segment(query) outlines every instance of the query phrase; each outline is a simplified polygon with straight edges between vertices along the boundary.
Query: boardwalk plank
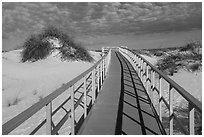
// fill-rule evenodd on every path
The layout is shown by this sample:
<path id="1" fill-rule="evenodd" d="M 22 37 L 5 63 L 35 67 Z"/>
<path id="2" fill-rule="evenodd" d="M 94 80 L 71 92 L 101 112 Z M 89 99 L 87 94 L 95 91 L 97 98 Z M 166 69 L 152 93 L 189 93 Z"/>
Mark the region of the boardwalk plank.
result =
<path id="1" fill-rule="evenodd" d="M 100 92 L 99 96 L 90 113 L 85 121 L 82 126 L 78 134 L 91 135 L 105 135 L 124 134 L 133 135 L 150 134 L 163 134 L 158 121 L 157 116 L 154 112 L 151 103 L 147 94 L 136 72 L 128 61 L 122 55 L 117 52 L 112 52 L 111 57 L 111 62 L 107 79 L 105 81 L 102 89 Z"/>

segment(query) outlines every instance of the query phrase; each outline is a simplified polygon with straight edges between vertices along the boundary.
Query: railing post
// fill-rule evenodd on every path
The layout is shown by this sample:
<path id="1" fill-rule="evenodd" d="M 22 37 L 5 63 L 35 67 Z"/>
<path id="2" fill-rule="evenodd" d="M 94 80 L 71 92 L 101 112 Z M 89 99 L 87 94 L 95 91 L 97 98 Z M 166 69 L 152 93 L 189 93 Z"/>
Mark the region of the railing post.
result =
<path id="1" fill-rule="evenodd" d="M 105 79 L 106 69 L 106 60 L 105 59 L 107 58 L 104 58 L 103 61 L 103 81 Z"/>
<path id="2" fill-rule="evenodd" d="M 188 108 L 189 106 L 189 131 L 190 135 L 194 135 L 195 133 L 195 132 L 194 129 L 195 131 L 194 126 L 195 128 L 194 119 L 194 114 L 195 110 L 191 104 L 189 102 Z"/>
<path id="3" fill-rule="evenodd" d="M 142 82 L 144 85 L 143 80 L 143 78 L 144 74 L 143 76 L 144 72 L 144 62 L 142 58 L 141 61 L 141 76 Z"/>
<path id="4" fill-rule="evenodd" d="M 86 118 L 87 114 L 87 92 L 86 87 L 87 89 L 86 84 L 86 74 L 84 77 L 84 118 Z"/>
<path id="5" fill-rule="evenodd" d="M 104 66 L 105 62 L 103 58 L 102 63 L 102 84 L 104 80 Z"/>
<path id="6" fill-rule="evenodd" d="M 136 72 L 137 70 L 137 58 L 135 54 L 134 56 L 134 65 Z"/>
<path id="7" fill-rule="evenodd" d="M 100 66 L 101 71 L 99 72 L 101 72 L 100 75 L 100 83 L 101 81 L 100 85 L 102 86 L 103 80 L 103 59 L 100 64 L 101 68 Z"/>
<path id="8" fill-rule="evenodd" d="M 138 63 L 137 68 L 137 72 L 139 77 L 139 70 L 140 72 L 139 67 L 140 61 L 139 63 L 139 58 L 137 56 L 137 65 Z"/>
<path id="9" fill-rule="evenodd" d="M 102 49 L 102 56 L 104 56 L 105 50 L 103 46 Z"/>
<path id="10" fill-rule="evenodd" d="M 97 90 L 98 88 L 97 92 L 99 92 L 100 88 L 100 64 L 98 65 L 97 74 L 97 81 L 98 79 L 97 83 L 98 85 Z"/>
<path id="11" fill-rule="evenodd" d="M 140 57 L 140 79 L 142 80 L 142 74 L 143 68 L 142 59 Z M 142 82 L 143 82 L 144 81 L 142 81 Z"/>
<path id="12" fill-rule="evenodd" d="M 146 70 L 146 62 L 143 62 L 144 66 L 143 64 L 144 68 L 143 66 L 143 78 L 144 76 L 143 81 L 144 87 L 146 87 L 146 78 L 144 77 L 147 77 Z"/>
<path id="13" fill-rule="evenodd" d="M 147 64 L 146 69 L 146 90 L 149 95 L 149 66 Z"/>
<path id="14" fill-rule="evenodd" d="M 152 90 L 153 86 L 152 81 L 153 83 L 152 79 L 153 71 L 154 70 L 150 69 L 150 85 L 149 96 L 152 103 L 153 105 L 152 99 L 153 97 L 152 92 L 153 94 Z"/>
<path id="15" fill-rule="evenodd" d="M 152 81 L 151 79 L 152 84 L 151 95 L 151 99 L 154 106 L 155 107 L 154 93 L 155 83 L 155 72 L 156 71 L 152 70 Z"/>
<path id="16" fill-rule="evenodd" d="M 144 61 L 142 59 L 142 66 L 141 79 L 143 86 L 144 84 Z"/>
<path id="17" fill-rule="evenodd" d="M 170 128 L 169 132 L 170 130 L 170 135 L 173 135 L 173 119 L 174 121 L 173 114 L 173 92 L 171 84 L 169 84 L 169 124 Z"/>
<path id="18" fill-rule="evenodd" d="M 139 59 L 136 54 L 136 62 L 137 74 L 139 71 Z"/>
<path id="19" fill-rule="evenodd" d="M 162 78 L 163 77 L 159 76 L 159 116 L 161 123 L 162 121 Z"/>
<path id="20" fill-rule="evenodd" d="M 95 98 L 95 67 L 92 72 L 92 106 L 94 104 Z"/>
<path id="21" fill-rule="evenodd" d="M 143 75 L 144 63 L 142 59 L 141 60 L 141 78 L 142 84 L 144 84 L 143 81 Z"/>
<path id="22" fill-rule="evenodd" d="M 141 78 L 141 59 L 139 57 L 139 66 L 138 64 L 139 69 L 138 73 L 140 78 Z"/>
<path id="23" fill-rule="evenodd" d="M 71 95 L 71 134 L 74 135 L 75 133 L 75 115 L 74 102 L 74 92 L 75 88 L 73 84 L 72 86 Z"/>
<path id="24" fill-rule="evenodd" d="M 52 102 L 50 102 L 50 103 L 46 105 L 46 133 L 47 135 L 51 135 L 52 129 L 51 122 L 52 124 Z"/>

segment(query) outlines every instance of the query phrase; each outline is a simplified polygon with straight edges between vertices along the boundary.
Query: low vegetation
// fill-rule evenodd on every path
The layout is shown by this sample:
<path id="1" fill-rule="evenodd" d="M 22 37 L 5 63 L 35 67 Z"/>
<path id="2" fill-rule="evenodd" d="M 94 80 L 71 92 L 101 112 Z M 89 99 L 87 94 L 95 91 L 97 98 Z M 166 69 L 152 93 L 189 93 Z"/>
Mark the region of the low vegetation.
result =
<path id="1" fill-rule="evenodd" d="M 137 50 L 135 51 L 139 54 L 146 55 L 150 57 L 157 57 L 158 61 L 156 65 L 157 68 L 162 71 L 166 74 L 171 76 L 178 72 L 180 69 L 184 69 L 190 72 L 195 72 L 202 71 L 202 46 L 201 42 L 195 41 L 197 42 L 190 42 L 185 45 L 186 46 L 178 47 L 165 48 L 155 49 L 147 49 Z M 188 124 L 188 117 L 189 112 L 188 107 L 188 103 L 184 101 L 183 103 L 183 101 L 178 103 L 180 104 L 176 107 L 174 107 L 174 112 L 177 116 L 177 119 L 179 119 L 183 125 L 187 130 L 189 129 Z M 201 135 L 202 133 L 202 116 L 199 112 L 195 110 L 195 134 Z M 169 132 L 169 120 L 168 113 L 169 113 L 167 108 L 164 108 L 166 111 L 164 115 L 163 116 L 162 123 L 167 133 Z M 175 121 L 174 126 L 174 134 L 178 134 L 179 135 L 183 134 L 179 128 L 179 124 Z M 164 97 L 170 95 L 164 93 Z M 174 104 L 179 100 L 174 99 L 175 103 Z"/>
<path id="2" fill-rule="evenodd" d="M 26 41 L 23 46 L 22 57 L 22 62 L 29 61 L 33 61 L 31 62 L 37 61 L 37 60 L 46 58 L 50 53 L 51 51 L 51 47 L 49 43 L 50 42 L 44 41 L 42 41 L 39 36 L 35 35 L 31 35 Z"/>
<path id="3" fill-rule="evenodd" d="M 200 71 L 202 66 L 202 46 L 201 42 L 195 41 L 197 42 L 190 42 L 185 45 L 187 46 L 179 47 L 164 48 L 158 49 L 149 49 L 137 50 L 137 53 L 150 56 L 156 56 L 160 58 L 160 59 L 157 64 L 157 68 L 162 71 L 166 74 L 171 76 L 175 73 L 180 69 L 185 69 L 188 71 L 193 72 Z"/>
<path id="4" fill-rule="evenodd" d="M 70 61 L 78 60 L 91 62 L 93 59 L 89 53 L 85 48 L 81 46 L 81 44 L 76 42 L 73 38 L 69 36 L 65 33 L 59 29 L 53 26 L 49 26 L 44 29 L 43 30 L 40 34 L 35 35 L 31 35 L 31 36 L 27 38 L 23 46 L 22 57 L 22 62 L 30 61 L 33 62 L 38 61 L 36 60 L 44 59 L 48 56 L 53 52 L 57 50 L 62 60 L 72 60 Z"/>

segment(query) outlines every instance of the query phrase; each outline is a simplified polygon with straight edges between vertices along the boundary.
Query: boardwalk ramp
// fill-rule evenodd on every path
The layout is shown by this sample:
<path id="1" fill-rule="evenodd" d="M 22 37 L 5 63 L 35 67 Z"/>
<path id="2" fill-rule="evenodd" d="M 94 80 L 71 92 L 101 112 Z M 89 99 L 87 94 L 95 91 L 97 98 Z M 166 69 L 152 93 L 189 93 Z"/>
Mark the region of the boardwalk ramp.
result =
<path id="1" fill-rule="evenodd" d="M 166 134 L 161 124 L 148 95 L 144 87 L 132 65 L 130 63 L 123 55 L 116 51 L 113 51 L 111 55 L 111 61 L 108 75 L 98 97 L 91 111 L 82 126 L 78 133 L 78 134 L 89 135 L 106 135 L 104 134 L 111 135 L 119 134 L 130 135 L 143 135 L 150 134 L 148 135 Z"/>

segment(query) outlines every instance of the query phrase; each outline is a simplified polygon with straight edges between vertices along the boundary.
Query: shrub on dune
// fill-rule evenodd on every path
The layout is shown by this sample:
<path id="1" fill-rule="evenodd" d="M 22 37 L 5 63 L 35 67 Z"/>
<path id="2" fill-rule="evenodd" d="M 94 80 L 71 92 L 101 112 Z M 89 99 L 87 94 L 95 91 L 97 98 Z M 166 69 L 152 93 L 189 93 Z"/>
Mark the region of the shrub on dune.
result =
<path id="1" fill-rule="evenodd" d="M 189 64 L 187 67 L 188 70 L 194 72 L 199 70 L 201 66 L 201 63 L 196 62 L 196 63 Z"/>
<path id="2" fill-rule="evenodd" d="M 179 52 L 177 52 L 173 53 L 175 54 L 169 53 L 160 60 L 157 64 L 157 68 L 161 70 L 162 71 L 166 72 L 168 74 L 172 75 L 177 72 L 180 68 L 183 68 L 189 71 L 193 72 L 201 70 L 202 64 L 202 56 L 201 49 L 202 51 L 202 46 L 200 42 L 192 42 L 182 47 L 174 48 L 176 49 L 172 49 L 169 51 L 177 51 L 175 50 L 179 49 Z"/>
<path id="3" fill-rule="evenodd" d="M 39 59 L 43 59 L 47 57 L 50 54 L 51 48 L 50 44 L 46 41 L 42 41 L 37 35 L 31 35 L 26 41 L 23 46 L 23 50 L 21 56 L 22 54 L 22 62 L 31 61 L 33 62 L 39 60 Z"/>
<path id="4" fill-rule="evenodd" d="M 53 26 L 49 26 L 45 28 L 44 28 L 42 32 L 40 32 L 42 33 L 38 35 L 42 38 L 41 39 L 49 38 L 48 37 L 56 38 L 60 38 L 63 37 L 61 36 L 66 34 L 63 34 L 64 33 L 55 27 Z"/>
<path id="5" fill-rule="evenodd" d="M 165 54 L 161 51 L 156 51 L 154 54 L 154 56 L 161 56 Z"/>
<path id="6" fill-rule="evenodd" d="M 195 54 L 200 54 L 201 46 L 202 48 L 202 43 L 199 41 L 193 41 L 188 43 L 187 42 L 186 46 L 181 47 L 180 50 L 181 51 L 190 51 Z"/>
<path id="7" fill-rule="evenodd" d="M 76 50 L 77 50 L 76 54 L 76 58 L 77 58 L 83 61 L 87 61 L 91 62 L 93 59 L 89 54 L 89 52 L 83 47 L 79 44 L 77 44 Z"/>
<path id="8" fill-rule="evenodd" d="M 29 61 L 37 61 L 37 60 L 46 58 L 47 56 L 55 50 L 58 50 L 62 60 L 78 60 L 91 62 L 93 59 L 87 50 L 78 43 L 74 41 L 74 39 L 62 31 L 53 26 L 48 26 L 47 28 L 43 29 L 43 31 L 39 34 L 30 36 L 26 41 L 23 46 L 22 58 L 22 62 Z M 53 44 L 53 41 L 58 41 L 58 44 Z"/>

